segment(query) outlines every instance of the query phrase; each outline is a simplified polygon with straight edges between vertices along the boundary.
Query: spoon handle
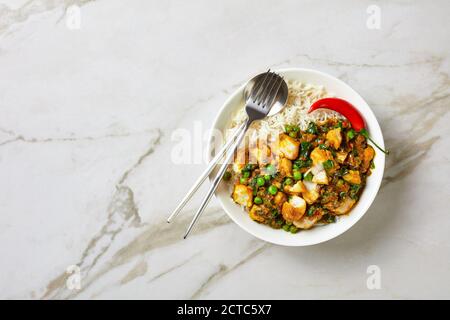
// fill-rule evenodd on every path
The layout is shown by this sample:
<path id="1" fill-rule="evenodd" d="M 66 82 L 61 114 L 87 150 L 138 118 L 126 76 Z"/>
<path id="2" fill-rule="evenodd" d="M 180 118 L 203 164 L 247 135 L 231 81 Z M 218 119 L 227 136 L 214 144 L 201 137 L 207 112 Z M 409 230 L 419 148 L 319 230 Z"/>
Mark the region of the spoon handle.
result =
<path id="1" fill-rule="evenodd" d="M 185 240 L 189 234 L 200 216 L 201 215 L 211 199 L 221 180 L 229 164 L 232 160 L 236 149 L 240 144 L 243 139 L 248 128 L 251 122 L 252 121 L 248 120 L 244 123 L 243 128 L 246 130 L 240 130 L 235 142 L 231 148 L 220 168 L 217 174 L 212 183 L 212 185 L 203 199 L 201 204 L 190 224 L 184 236 Z"/>
<path id="2" fill-rule="evenodd" d="M 207 168 L 203 172 L 182 200 L 168 218 L 167 221 L 169 223 L 175 218 L 186 204 L 192 197 L 204 181 L 210 174 L 222 157 L 223 157 L 233 144 L 235 140 L 242 132 L 246 125 L 244 122 L 241 126 L 236 129 L 232 136 L 229 140 L 209 163 Z"/>

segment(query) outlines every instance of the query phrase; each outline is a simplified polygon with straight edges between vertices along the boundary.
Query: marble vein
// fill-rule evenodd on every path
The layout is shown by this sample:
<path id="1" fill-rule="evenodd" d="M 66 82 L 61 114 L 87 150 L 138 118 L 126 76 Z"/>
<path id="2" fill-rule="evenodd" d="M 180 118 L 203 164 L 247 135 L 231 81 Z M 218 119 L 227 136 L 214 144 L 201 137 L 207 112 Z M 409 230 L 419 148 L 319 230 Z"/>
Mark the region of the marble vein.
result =
<path id="1" fill-rule="evenodd" d="M 123 285 L 139 277 L 143 276 L 147 273 L 148 269 L 148 265 L 145 260 L 141 260 L 120 280 L 120 284 Z"/>
<path id="2" fill-rule="evenodd" d="M 61 0 L 57 1 L 43 0 L 30 0 L 18 8 L 15 9 L 11 8 L 4 4 L 0 4 L 0 35 L 5 33 L 13 26 L 17 24 L 26 22 L 31 17 L 35 15 L 44 13 L 58 8 L 62 8 L 64 10 L 71 5 L 77 5 L 81 7 L 86 4 L 96 0 Z"/>
<path id="3" fill-rule="evenodd" d="M 1 146 L 16 142 L 33 143 L 41 143 L 64 142 L 94 141 L 105 139 L 118 138 L 128 137 L 137 135 L 148 134 L 154 134 L 155 129 L 147 130 L 139 132 L 108 134 L 96 136 L 83 136 L 55 137 L 41 138 L 31 137 L 27 137 L 22 134 L 18 134 L 10 130 L 0 128 L 0 131 L 13 137 L 0 142 L 0 146 Z M 160 129 L 155 130 L 157 131 Z"/>
<path id="4" fill-rule="evenodd" d="M 149 283 L 150 283 L 157 280 L 174 271 L 184 266 L 200 255 L 200 253 L 198 252 L 196 253 L 187 259 L 186 259 L 179 263 L 174 265 L 171 267 L 159 273 L 151 278 L 148 282 Z"/>
<path id="5" fill-rule="evenodd" d="M 272 246 L 271 244 L 265 243 L 257 248 L 257 249 L 253 251 L 238 262 L 230 267 L 223 264 L 219 264 L 218 269 L 211 274 L 200 286 L 192 295 L 189 299 L 197 299 L 201 297 L 207 290 L 211 286 L 215 283 L 219 281 L 227 275 L 247 263 L 251 260 L 259 255 Z"/>
<path id="6" fill-rule="evenodd" d="M 337 59 L 323 58 L 312 57 L 310 54 L 300 53 L 295 55 L 290 58 L 283 60 L 272 65 L 276 67 L 291 64 L 297 59 L 302 58 L 312 62 L 317 62 L 325 65 L 337 67 L 346 67 L 369 68 L 397 68 L 413 66 L 426 64 L 435 65 L 441 63 L 443 59 L 439 57 L 433 56 L 426 59 L 412 61 L 396 64 L 367 63 L 355 63 L 338 60 Z"/>
<path id="7" fill-rule="evenodd" d="M 138 159 L 134 164 L 121 175 L 116 186 L 116 190 L 109 204 L 107 220 L 97 235 L 92 238 L 87 247 L 82 254 L 80 260 L 77 264 L 82 270 L 84 274 L 88 274 L 92 268 L 96 265 L 98 261 L 108 250 L 117 236 L 124 228 L 130 227 L 140 227 L 141 221 L 138 208 L 134 200 L 134 194 L 132 189 L 124 184 L 130 173 L 140 166 L 144 160 L 154 152 L 156 147 L 160 142 L 162 135 L 161 131 L 157 129 L 156 136 L 150 141 L 150 145 L 147 149 Z M 66 282 L 67 274 L 64 273 L 49 283 L 45 292 L 42 298 L 47 298 L 55 291 L 61 289 L 61 284 Z"/>
<path id="8" fill-rule="evenodd" d="M 161 3 L 157 1 L 31 0 L 7 0 L 0 5 L 0 60 L 3 72 L 0 76 L 0 108 L 3 121 L 0 130 L 1 231 L 2 281 L 2 296 L 8 298 L 56 299 L 75 298 L 218 298 L 230 291 L 257 299 L 270 296 L 293 298 L 448 298 L 448 205 L 449 137 L 450 95 L 447 2 L 376 1 L 382 11 L 382 30 L 366 30 L 366 4 L 351 0 L 328 6 L 312 1 L 281 1 L 275 11 L 269 1 L 250 1 L 249 5 L 236 0 L 211 4 L 207 1 Z M 195 172 L 166 166 L 170 132 L 199 120 L 207 126 L 217 107 L 254 72 L 264 69 L 296 66 L 322 69 L 353 85 L 371 105 L 383 129 L 386 147 L 390 149 L 382 189 L 367 215 L 343 236 L 318 246 L 303 248 L 282 248 L 261 243 L 234 225 L 217 204 L 208 209 L 188 242 L 181 237 L 193 212 L 188 209 L 173 225 L 165 223 L 166 207 L 174 205 L 169 193 L 158 192 L 147 197 L 155 187 L 165 190 L 165 181 L 177 181 L 183 189 L 195 178 Z M 382 267 L 383 289 L 367 291 L 365 268 L 370 263 Z M 65 267 L 71 263 L 79 264 L 82 272 L 82 290 L 67 290 Z M 73 30 L 65 26 L 65 11 L 72 3 L 82 7 L 82 29 Z M 268 266 L 280 271 L 278 283 L 262 282 Z M 245 6 L 256 7 L 259 13 L 250 23 L 245 22 Z M 56 220 L 40 228 L 34 227 L 49 216 Z M 104 131 L 95 127 L 96 117 L 100 117 Z M 148 175 L 165 169 L 167 177 Z M 88 225 L 76 225 L 80 214 Z M 85 180 L 91 177 L 96 178 L 86 189 Z M 39 156 L 35 162 L 28 161 L 33 153 Z M 239 249 L 227 252 L 233 244 Z M 38 190 L 47 183 L 48 190 Z"/>
<path id="9" fill-rule="evenodd" d="M 386 140 L 388 148 L 391 150 L 391 154 L 387 157 L 387 169 L 384 178 L 383 186 L 391 182 L 396 181 L 411 174 L 414 170 L 423 160 L 427 159 L 427 155 L 435 143 L 441 139 L 441 135 L 435 135 L 428 137 L 434 126 L 442 117 L 450 111 L 450 83 L 448 75 L 443 75 L 441 83 L 439 87 L 434 89 L 432 93 L 427 97 L 423 99 L 400 99 L 392 105 L 399 108 L 397 115 L 407 114 L 416 116 L 414 121 L 404 130 L 404 134 L 400 135 L 390 134 Z"/>
<path id="10" fill-rule="evenodd" d="M 182 235 L 194 211 L 185 211 L 179 218 L 178 222 L 169 224 L 164 220 L 152 225 L 147 226 L 143 230 L 143 226 L 138 227 L 141 231 L 131 242 L 127 243 L 114 253 L 111 258 L 100 267 L 100 269 L 92 274 L 84 272 L 84 280 L 81 291 L 71 292 L 65 289 L 65 283 L 67 279 L 67 274 L 63 273 L 50 282 L 44 295 L 43 298 L 57 297 L 60 298 L 73 298 L 77 296 L 85 290 L 98 279 L 112 270 L 127 263 L 140 256 L 153 250 L 168 246 L 183 241 Z M 200 235 L 213 229 L 230 223 L 231 221 L 225 215 L 221 208 L 207 208 L 203 217 L 196 227 L 194 236 Z M 78 265 L 83 269 L 88 268 L 89 272 L 92 268 L 92 265 L 85 266 L 85 258 L 89 255 L 88 253 L 98 240 L 97 240 L 85 250 L 84 258 Z M 102 251 L 102 255 L 109 249 L 110 244 L 107 249 Z M 95 259 L 98 260 L 98 255 Z"/>

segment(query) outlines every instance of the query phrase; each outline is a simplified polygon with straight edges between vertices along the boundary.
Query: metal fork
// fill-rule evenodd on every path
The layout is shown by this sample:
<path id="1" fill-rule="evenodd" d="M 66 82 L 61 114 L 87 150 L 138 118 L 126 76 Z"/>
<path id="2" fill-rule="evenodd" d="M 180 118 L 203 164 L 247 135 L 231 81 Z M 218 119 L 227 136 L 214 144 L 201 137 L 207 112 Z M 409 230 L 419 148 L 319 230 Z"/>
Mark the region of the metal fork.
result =
<path id="1" fill-rule="evenodd" d="M 209 163 L 206 169 L 202 173 L 181 201 L 168 218 L 167 221 L 169 223 L 176 217 L 206 179 L 211 173 L 218 163 L 224 156 L 236 140 L 239 135 L 245 128 L 246 125 L 244 121 L 233 133 L 230 138 L 222 148 L 218 151 L 216 155 Z M 267 75 L 267 73 L 262 73 L 251 79 L 247 84 L 244 91 L 244 96 L 246 100 L 250 97 L 253 88 L 257 89 L 260 86 Z M 275 103 L 272 107 L 269 115 L 276 113 L 283 107 L 288 95 L 286 83 L 280 89 Z"/>
<path id="2" fill-rule="evenodd" d="M 212 185 L 203 199 L 199 208 L 195 214 L 184 236 L 185 239 L 189 234 L 211 199 L 219 184 L 229 164 L 233 160 L 234 152 L 240 144 L 247 130 L 253 121 L 261 119 L 267 116 L 275 100 L 280 89 L 284 82 L 283 78 L 269 70 L 261 81 L 255 84 L 246 100 L 246 104 L 245 108 L 248 118 L 238 130 L 236 139 L 231 139 L 233 142 L 230 147 L 230 152 L 226 155 L 225 160 L 220 167 L 218 172 L 212 183 Z"/>

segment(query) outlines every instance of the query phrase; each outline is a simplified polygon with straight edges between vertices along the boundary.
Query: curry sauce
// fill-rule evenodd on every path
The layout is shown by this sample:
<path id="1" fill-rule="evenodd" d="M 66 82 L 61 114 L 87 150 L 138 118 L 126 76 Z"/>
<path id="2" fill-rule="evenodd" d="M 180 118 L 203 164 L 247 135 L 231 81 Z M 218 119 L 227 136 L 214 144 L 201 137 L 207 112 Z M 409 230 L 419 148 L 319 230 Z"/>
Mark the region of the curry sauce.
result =
<path id="1" fill-rule="evenodd" d="M 301 229 L 308 229 L 317 224 L 326 224 L 335 222 L 337 216 L 348 214 L 357 202 L 364 188 L 367 178 L 374 167 L 373 162 L 375 152 L 364 136 L 353 130 L 348 122 L 336 119 L 330 119 L 325 122 L 310 122 L 306 130 L 302 130 L 295 124 L 285 126 L 285 131 L 278 136 L 275 142 L 261 143 L 257 146 L 248 146 L 238 150 L 233 165 L 223 178 L 233 185 L 232 199 L 245 208 L 251 219 L 259 223 L 294 233 Z"/>

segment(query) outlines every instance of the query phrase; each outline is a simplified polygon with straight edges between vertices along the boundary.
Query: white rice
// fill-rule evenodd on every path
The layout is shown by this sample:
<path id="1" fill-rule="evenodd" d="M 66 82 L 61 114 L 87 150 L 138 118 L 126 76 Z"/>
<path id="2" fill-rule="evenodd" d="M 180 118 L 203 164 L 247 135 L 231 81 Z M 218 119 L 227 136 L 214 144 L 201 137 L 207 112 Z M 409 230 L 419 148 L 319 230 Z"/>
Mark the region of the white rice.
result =
<path id="1" fill-rule="evenodd" d="M 309 114 L 307 112 L 312 103 L 320 99 L 327 97 L 332 97 L 323 86 L 304 83 L 296 81 L 287 81 L 289 92 L 287 103 L 283 110 L 277 114 L 265 118 L 252 124 L 251 129 L 257 130 L 249 130 L 253 132 L 257 131 L 260 136 L 276 135 L 284 131 L 285 125 L 298 125 L 301 130 L 305 130 L 310 122 L 326 121 L 329 118 L 342 118 L 342 116 L 335 112 L 326 110 L 318 110 Z M 244 106 L 233 115 L 229 128 L 233 129 L 243 123 L 247 117 Z M 231 130 L 227 130 L 227 139 L 229 135 Z"/>

